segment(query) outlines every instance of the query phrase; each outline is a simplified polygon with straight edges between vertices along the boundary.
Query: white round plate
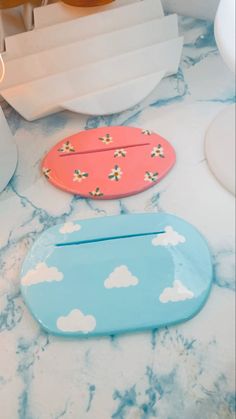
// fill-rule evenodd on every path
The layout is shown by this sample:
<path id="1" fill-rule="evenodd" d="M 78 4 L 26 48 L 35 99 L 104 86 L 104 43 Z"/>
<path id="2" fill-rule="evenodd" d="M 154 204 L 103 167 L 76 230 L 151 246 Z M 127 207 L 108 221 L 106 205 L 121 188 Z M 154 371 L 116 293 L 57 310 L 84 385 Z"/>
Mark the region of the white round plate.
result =
<path id="1" fill-rule="evenodd" d="M 235 194 L 235 104 L 233 104 L 224 109 L 212 122 L 206 134 L 206 141 L 205 146 L 207 159 L 210 167 L 213 173 L 223 186 L 233 194 Z"/>

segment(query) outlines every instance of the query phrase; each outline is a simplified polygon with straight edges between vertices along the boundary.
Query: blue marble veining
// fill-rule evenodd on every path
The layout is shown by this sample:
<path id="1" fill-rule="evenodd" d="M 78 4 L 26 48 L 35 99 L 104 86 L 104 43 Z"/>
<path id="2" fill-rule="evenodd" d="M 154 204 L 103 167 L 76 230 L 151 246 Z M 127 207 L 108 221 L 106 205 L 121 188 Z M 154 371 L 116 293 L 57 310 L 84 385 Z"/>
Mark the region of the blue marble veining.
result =
<path id="1" fill-rule="evenodd" d="M 22 310 L 15 300 L 19 298 L 20 294 L 18 291 L 16 295 L 12 294 L 8 294 L 6 297 L 6 304 L 3 310 L 1 310 L 0 317 L 0 331 L 7 330 L 9 331 L 14 328 L 16 324 L 20 322 L 22 318 Z"/>
<path id="2" fill-rule="evenodd" d="M 176 75 L 163 80 L 147 99 L 137 106 L 123 113 L 106 117 L 90 117 L 64 112 L 31 123 L 24 120 L 5 103 L 3 108 L 17 143 L 19 154 L 18 166 L 14 177 L 4 192 L 0 195 L 0 419 L 188 419 L 233 419 L 235 414 L 234 343 L 235 274 L 234 198 L 219 185 L 210 172 L 204 154 L 204 135 L 212 119 L 228 104 L 235 101 L 235 89 L 233 77 L 218 54 L 211 23 L 182 17 L 179 22 L 185 41 L 180 68 Z M 214 285 L 208 302 L 202 311 L 192 320 L 179 326 L 137 334 L 78 341 L 74 339 L 67 340 L 49 335 L 43 332 L 29 314 L 19 291 L 19 274 L 22 263 L 29 249 L 40 234 L 48 228 L 63 221 L 139 212 L 156 212 L 160 211 L 172 213 L 195 225 L 207 239 L 214 262 Z M 41 159 L 50 148 L 62 138 L 79 130 L 105 125 L 133 125 L 159 132 L 174 145 L 177 155 L 177 164 L 170 174 L 153 188 L 141 194 L 126 199 L 103 202 L 81 199 L 53 188 L 42 176 L 39 167 Z"/>
<path id="3" fill-rule="evenodd" d="M 95 395 L 96 387 L 95 385 L 91 384 L 89 386 L 88 392 L 89 390 L 89 398 L 87 407 L 86 412 L 88 412 L 91 408 L 92 403 L 94 395 Z"/>

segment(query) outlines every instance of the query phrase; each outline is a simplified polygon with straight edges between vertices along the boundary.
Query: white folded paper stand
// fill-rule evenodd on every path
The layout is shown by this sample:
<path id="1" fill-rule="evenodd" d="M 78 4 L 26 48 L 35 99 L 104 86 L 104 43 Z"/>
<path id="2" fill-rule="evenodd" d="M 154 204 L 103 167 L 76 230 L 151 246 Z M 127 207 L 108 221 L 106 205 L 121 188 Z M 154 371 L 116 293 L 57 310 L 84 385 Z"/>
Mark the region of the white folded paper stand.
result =
<path id="1" fill-rule="evenodd" d="M 183 39 L 178 35 L 177 15 L 164 16 L 160 0 L 116 0 L 115 2 L 100 8 L 67 8 L 58 3 L 42 7 L 34 10 L 35 20 L 35 29 L 6 38 L 6 51 L 3 56 L 6 68 L 6 75 L 1 87 L 1 94 L 26 120 L 33 120 L 66 109 L 84 114 L 99 115 L 120 112 L 137 104 L 154 89 L 163 77 L 176 73 L 178 69 L 182 49 Z"/>

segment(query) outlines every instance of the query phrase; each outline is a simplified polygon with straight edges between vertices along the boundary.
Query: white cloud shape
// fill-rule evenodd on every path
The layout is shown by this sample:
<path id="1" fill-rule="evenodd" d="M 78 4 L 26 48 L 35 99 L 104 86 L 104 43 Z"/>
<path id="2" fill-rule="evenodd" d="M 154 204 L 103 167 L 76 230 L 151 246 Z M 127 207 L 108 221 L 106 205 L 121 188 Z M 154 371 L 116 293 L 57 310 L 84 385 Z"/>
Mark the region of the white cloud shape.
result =
<path id="1" fill-rule="evenodd" d="M 115 268 L 115 269 L 104 282 L 104 284 L 105 288 L 109 289 L 116 288 L 126 288 L 132 286 L 136 286 L 139 282 L 138 278 L 132 275 L 127 266 L 123 265 L 120 266 Z"/>
<path id="2" fill-rule="evenodd" d="M 163 303 L 174 302 L 183 301 L 188 299 L 192 299 L 194 296 L 193 292 L 189 290 L 184 286 L 180 280 L 175 280 L 173 283 L 173 287 L 171 287 L 165 288 L 161 295 L 160 294 L 159 300 Z"/>
<path id="3" fill-rule="evenodd" d="M 82 228 L 81 227 L 79 224 L 75 224 L 72 222 L 67 222 L 60 228 L 59 232 L 62 234 L 70 234 L 74 232 L 78 231 Z"/>
<path id="4" fill-rule="evenodd" d="M 45 282 L 61 281 L 64 277 L 63 273 L 59 271 L 56 267 L 48 267 L 46 263 L 38 263 L 34 269 L 28 271 L 25 276 L 21 279 L 21 283 L 25 286 L 29 286 Z"/>
<path id="5" fill-rule="evenodd" d="M 74 309 L 66 316 L 62 316 L 58 318 L 57 323 L 57 328 L 62 331 L 65 332 L 82 332 L 86 334 L 93 331 L 95 329 L 96 325 L 96 318 L 91 315 L 85 315 L 78 309 Z"/>
<path id="6" fill-rule="evenodd" d="M 170 245 L 175 246 L 179 244 L 180 243 L 184 243 L 186 240 L 186 238 L 174 230 L 171 226 L 167 226 L 164 230 L 166 232 L 158 234 L 152 241 L 152 244 L 155 246 L 166 246 Z"/>

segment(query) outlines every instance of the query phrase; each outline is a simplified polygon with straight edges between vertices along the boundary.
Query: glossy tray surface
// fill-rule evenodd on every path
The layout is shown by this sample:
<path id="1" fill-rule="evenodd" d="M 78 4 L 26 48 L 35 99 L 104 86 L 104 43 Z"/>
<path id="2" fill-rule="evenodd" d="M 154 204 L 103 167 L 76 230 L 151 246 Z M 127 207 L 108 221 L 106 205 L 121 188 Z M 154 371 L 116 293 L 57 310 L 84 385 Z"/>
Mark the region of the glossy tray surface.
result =
<path id="1" fill-rule="evenodd" d="M 156 328 L 188 320 L 202 308 L 208 296 L 212 281 L 212 262 L 206 242 L 194 227 L 179 218 L 163 213 L 158 214 L 138 214 L 77 221 L 56 226 L 44 232 L 35 243 L 24 262 L 21 274 L 21 290 L 26 303 L 34 317 L 48 331 L 54 334 L 73 336 L 105 335 Z"/>
<path id="2" fill-rule="evenodd" d="M 42 164 L 42 170 L 48 180 L 56 186 L 69 192 L 94 199 L 111 199 L 131 195 L 147 189 L 157 183 L 165 176 L 175 163 L 175 152 L 170 143 L 160 136 L 150 131 L 137 128 L 113 126 L 83 131 L 61 141 L 52 148 L 45 158 Z"/>

